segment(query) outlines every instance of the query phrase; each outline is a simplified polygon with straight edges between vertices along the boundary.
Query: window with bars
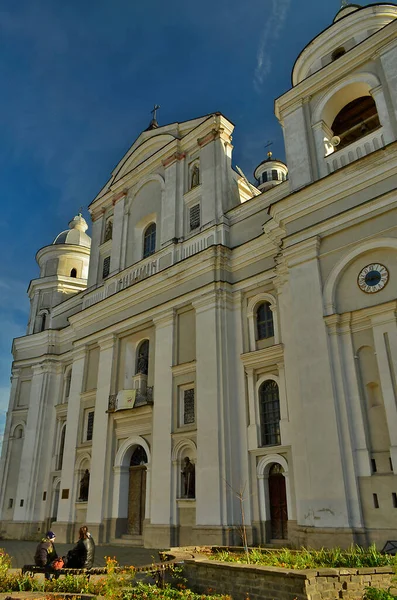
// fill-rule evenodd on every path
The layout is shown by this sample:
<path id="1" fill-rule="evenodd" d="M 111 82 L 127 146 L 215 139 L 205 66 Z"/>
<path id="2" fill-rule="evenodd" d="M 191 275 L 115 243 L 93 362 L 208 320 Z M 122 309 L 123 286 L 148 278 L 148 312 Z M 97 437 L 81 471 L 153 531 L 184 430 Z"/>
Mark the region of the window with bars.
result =
<path id="1" fill-rule="evenodd" d="M 104 280 L 109 275 L 110 271 L 110 256 L 108 256 L 103 259 L 102 276 Z"/>
<path id="2" fill-rule="evenodd" d="M 156 249 L 156 224 L 152 222 L 146 229 L 144 233 L 143 254 L 143 259 L 155 253 Z"/>
<path id="3" fill-rule="evenodd" d="M 190 231 L 192 231 L 200 227 L 200 204 L 196 204 L 189 209 L 189 219 Z"/>
<path id="4" fill-rule="evenodd" d="M 260 304 L 256 312 L 256 318 L 257 340 L 267 339 L 274 336 L 274 331 L 273 314 L 269 302 L 265 302 Z"/>
<path id="5" fill-rule="evenodd" d="M 89 411 L 87 415 L 86 430 L 86 434 L 85 441 L 92 441 L 93 435 L 94 415 L 94 411 Z"/>
<path id="6" fill-rule="evenodd" d="M 281 443 L 280 430 L 280 412 L 279 391 L 277 383 L 271 379 L 263 383 L 259 390 L 260 415 L 261 437 L 261 446 L 278 445 Z"/>
<path id="7" fill-rule="evenodd" d="M 185 389 L 183 392 L 183 425 L 191 424 L 195 422 L 195 397 L 194 388 L 190 389 Z"/>

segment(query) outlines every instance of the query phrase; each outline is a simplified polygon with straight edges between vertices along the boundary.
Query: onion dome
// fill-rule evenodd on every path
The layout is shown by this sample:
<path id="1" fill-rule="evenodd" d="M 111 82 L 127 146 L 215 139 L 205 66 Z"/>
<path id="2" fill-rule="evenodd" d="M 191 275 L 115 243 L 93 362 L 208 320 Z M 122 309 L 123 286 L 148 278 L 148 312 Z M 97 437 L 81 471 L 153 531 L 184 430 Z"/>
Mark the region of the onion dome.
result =
<path id="1" fill-rule="evenodd" d="M 69 229 L 61 232 L 54 240 L 53 245 L 64 244 L 68 244 L 86 247 L 89 248 L 91 245 L 91 238 L 85 233 L 88 228 L 87 223 L 80 212 L 69 222 Z"/>

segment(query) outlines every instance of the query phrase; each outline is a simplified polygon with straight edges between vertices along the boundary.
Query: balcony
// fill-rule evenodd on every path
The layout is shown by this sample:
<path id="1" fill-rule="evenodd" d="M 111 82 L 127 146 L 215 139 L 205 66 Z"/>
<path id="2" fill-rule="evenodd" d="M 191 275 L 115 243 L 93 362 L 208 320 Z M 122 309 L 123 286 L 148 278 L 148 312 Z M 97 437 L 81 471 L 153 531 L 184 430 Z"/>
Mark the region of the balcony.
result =
<path id="1" fill-rule="evenodd" d="M 153 387 L 147 387 L 144 393 L 140 389 L 130 390 L 121 390 L 116 394 L 109 395 L 108 408 L 107 413 L 113 413 L 122 410 L 132 410 L 143 406 L 152 405 L 153 403 Z"/>
<path id="2" fill-rule="evenodd" d="M 385 145 L 384 141 L 383 128 L 380 127 L 372 132 L 349 145 L 328 155 L 324 158 L 326 165 L 328 174 L 333 172 L 379 149 Z"/>

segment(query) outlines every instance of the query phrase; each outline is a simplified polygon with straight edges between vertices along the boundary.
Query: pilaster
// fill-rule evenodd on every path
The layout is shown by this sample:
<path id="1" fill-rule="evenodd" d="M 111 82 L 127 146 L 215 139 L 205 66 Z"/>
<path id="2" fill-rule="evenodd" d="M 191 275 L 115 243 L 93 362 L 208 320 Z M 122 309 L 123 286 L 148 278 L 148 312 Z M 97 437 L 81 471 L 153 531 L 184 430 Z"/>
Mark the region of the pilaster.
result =
<path id="1" fill-rule="evenodd" d="M 123 226 L 125 205 L 126 191 L 117 196 L 114 200 L 113 227 L 112 245 L 111 256 L 110 273 L 115 273 L 120 271 L 121 267 L 122 243 L 123 237 Z"/>
<path id="2" fill-rule="evenodd" d="M 75 468 L 77 439 L 80 414 L 80 400 L 83 387 L 85 361 L 86 355 L 86 349 L 83 347 L 74 351 L 73 356 L 72 373 L 69 397 L 65 440 L 64 455 L 58 513 L 57 521 L 68 523 L 74 521 L 74 506 L 76 499 L 76 487 L 78 484 L 74 478 Z"/>
<path id="3" fill-rule="evenodd" d="M 89 269 L 87 285 L 88 289 L 92 286 L 96 285 L 98 279 L 99 257 L 99 248 L 101 241 L 102 230 L 103 224 L 103 214 L 101 213 L 97 215 L 93 214 L 91 247 Z M 94 216 L 96 217 L 94 220 Z"/>
<path id="4" fill-rule="evenodd" d="M 151 501 L 150 514 L 151 524 L 168 525 L 171 512 L 171 441 L 172 419 L 172 400 L 173 388 L 172 369 L 174 337 L 174 309 L 164 312 L 153 319 L 155 327 L 155 354 L 153 424 L 153 438 L 151 474 Z"/>

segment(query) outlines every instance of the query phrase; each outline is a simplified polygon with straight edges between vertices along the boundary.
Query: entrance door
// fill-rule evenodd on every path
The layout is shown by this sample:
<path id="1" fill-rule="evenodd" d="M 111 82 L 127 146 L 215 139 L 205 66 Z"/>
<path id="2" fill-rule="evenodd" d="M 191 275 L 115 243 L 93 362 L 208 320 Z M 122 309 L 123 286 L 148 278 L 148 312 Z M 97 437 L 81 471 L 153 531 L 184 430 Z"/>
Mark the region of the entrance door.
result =
<path id="1" fill-rule="evenodd" d="M 128 510 L 128 529 L 127 533 L 131 535 L 142 535 L 145 512 L 146 486 L 146 470 L 147 458 L 145 450 L 139 445 L 132 455 L 130 464 L 129 487 Z"/>
<path id="2" fill-rule="evenodd" d="M 287 539 L 288 535 L 287 526 L 288 519 L 286 493 L 285 479 L 282 473 L 282 467 L 278 464 L 274 464 L 270 469 L 268 482 L 269 486 L 270 511 L 271 523 L 271 535 L 272 539 Z"/>

